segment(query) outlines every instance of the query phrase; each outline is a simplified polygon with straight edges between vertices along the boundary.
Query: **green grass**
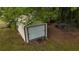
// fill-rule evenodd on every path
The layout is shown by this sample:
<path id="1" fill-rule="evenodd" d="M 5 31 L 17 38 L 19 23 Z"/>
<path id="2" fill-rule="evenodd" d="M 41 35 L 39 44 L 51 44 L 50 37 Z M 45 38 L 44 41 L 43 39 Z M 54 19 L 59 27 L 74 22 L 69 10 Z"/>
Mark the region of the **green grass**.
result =
<path id="1" fill-rule="evenodd" d="M 52 33 L 54 34 L 53 36 L 52 34 L 53 38 L 49 38 L 48 40 L 42 41 L 42 42 L 38 44 L 39 43 L 33 42 L 28 44 L 24 42 L 18 32 L 15 30 L 10 29 L 6 28 L 7 29 L 0 29 L 0 50 L 3 51 L 58 51 L 71 50 L 79 50 L 79 40 L 78 39 L 74 39 L 68 40 L 69 39 L 60 40 L 64 38 L 60 38 L 59 36 L 56 36 L 57 35 L 59 34 L 54 35 L 56 34 Z"/>
<path id="2" fill-rule="evenodd" d="M 12 51 L 10 50 L 15 51 L 23 50 L 27 50 L 31 51 L 29 50 L 33 51 L 42 50 L 40 51 L 49 50 L 59 50 L 59 48 L 55 46 L 57 45 L 54 44 L 50 41 L 46 41 L 46 43 L 42 42 L 41 43 L 36 45 L 36 43 L 32 43 L 28 44 L 24 42 L 17 31 L 8 29 L 1 29 L 0 32 L 0 50 L 6 51 L 4 50 L 8 51 L 6 50 Z"/>

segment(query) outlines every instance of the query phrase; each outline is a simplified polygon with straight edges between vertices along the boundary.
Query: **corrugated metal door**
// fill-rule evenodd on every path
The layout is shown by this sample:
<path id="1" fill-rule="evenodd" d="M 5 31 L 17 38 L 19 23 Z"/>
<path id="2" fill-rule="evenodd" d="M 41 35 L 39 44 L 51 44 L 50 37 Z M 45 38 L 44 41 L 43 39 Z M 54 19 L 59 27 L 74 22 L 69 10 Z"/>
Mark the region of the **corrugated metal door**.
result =
<path id="1" fill-rule="evenodd" d="M 45 36 L 45 26 L 43 25 L 39 25 L 41 26 L 30 27 L 28 28 L 29 36 L 29 40 L 31 40 L 41 37 Z"/>

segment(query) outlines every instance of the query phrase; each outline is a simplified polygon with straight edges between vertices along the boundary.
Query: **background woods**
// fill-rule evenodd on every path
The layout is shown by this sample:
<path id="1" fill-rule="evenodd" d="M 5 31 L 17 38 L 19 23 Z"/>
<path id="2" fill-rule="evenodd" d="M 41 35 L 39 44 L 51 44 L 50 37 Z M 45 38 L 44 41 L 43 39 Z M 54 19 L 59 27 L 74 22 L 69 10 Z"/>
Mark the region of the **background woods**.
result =
<path id="1" fill-rule="evenodd" d="M 19 8 L 13 7 L 4 7 L 0 8 L 0 20 L 7 22 L 9 27 L 12 27 L 10 26 L 15 25 L 16 27 L 16 25 L 17 20 L 15 19 L 21 15 L 25 15 L 28 14 L 26 15 L 31 14 L 33 16 L 32 19 L 32 20 L 37 21 L 35 20 L 40 20 L 44 22 L 50 23 L 54 22 L 58 23 L 62 23 L 63 22 L 71 26 L 76 27 L 78 28 L 79 22 L 79 17 L 78 19 L 79 15 L 79 8 L 77 7 L 44 7 L 46 8 L 42 7 L 38 7 L 40 8 L 36 7 L 32 8 L 32 7 L 27 8 L 23 7 L 25 8 L 17 7 Z"/>

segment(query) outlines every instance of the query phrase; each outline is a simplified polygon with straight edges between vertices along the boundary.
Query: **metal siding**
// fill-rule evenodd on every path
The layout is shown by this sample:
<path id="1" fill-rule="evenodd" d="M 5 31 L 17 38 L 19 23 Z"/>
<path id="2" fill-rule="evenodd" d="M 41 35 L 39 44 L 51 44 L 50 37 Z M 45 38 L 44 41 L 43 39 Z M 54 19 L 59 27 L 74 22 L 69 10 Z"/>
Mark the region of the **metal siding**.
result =
<path id="1" fill-rule="evenodd" d="M 47 24 L 44 24 L 36 25 L 28 27 L 23 25 L 24 24 L 19 24 L 18 26 L 18 30 L 24 41 L 27 41 L 25 42 L 29 43 L 29 40 L 38 39 L 36 38 L 45 37 L 47 38 Z"/>
<path id="2" fill-rule="evenodd" d="M 42 26 L 37 26 L 28 28 L 29 36 L 29 40 L 32 40 L 36 38 L 43 37 L 45 36 L 45 29 L 44 25 L 40 25 Z"/>

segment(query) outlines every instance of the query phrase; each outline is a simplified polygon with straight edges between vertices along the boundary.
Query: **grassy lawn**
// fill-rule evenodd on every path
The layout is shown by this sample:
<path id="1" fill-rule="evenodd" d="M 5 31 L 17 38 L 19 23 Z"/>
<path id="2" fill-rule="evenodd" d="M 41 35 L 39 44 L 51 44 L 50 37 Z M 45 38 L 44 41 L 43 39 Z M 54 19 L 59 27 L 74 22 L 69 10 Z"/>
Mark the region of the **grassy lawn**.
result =
<path id="1" fill-rule="evenodd" d="M 18 32 L 17 32 L 13 30 L 7 29 L 2 29 L 4 30 L 0 30 L 0 50 L 16 50 L 14 51 L 19 50 L 32 50 L 30 51 L 35 50 L 43 50 L 41 51 L 46 50 L 60 50 L 58 46 L 57 48 L 54 42 L 53 44 L 51 41 L 44 41 L 38 44 L 39 43 L 35 43 L 33 42 L 29 44 L 25 43 L 22 39 Z"/>
<path id="2" fill-rule="evenodd" d="M 79 32 L 78 31 L 76 32 L 64 32 L 56 28 L 54 28 L 51 26 L 48 28 L 52 28 L 48 30 L 48 40 L 45 40 L 40 43 L 35 42 L 31 42 L 30 44 L 25 43 L 22 39 L 20 35 L 16 30 L 8 29 L 9 28 L 4 29 L 0 29 L 0 50 L 3 51 L 67 51 L 71 50 L 71 51 L 75 50 L 79 50 Z"/>

